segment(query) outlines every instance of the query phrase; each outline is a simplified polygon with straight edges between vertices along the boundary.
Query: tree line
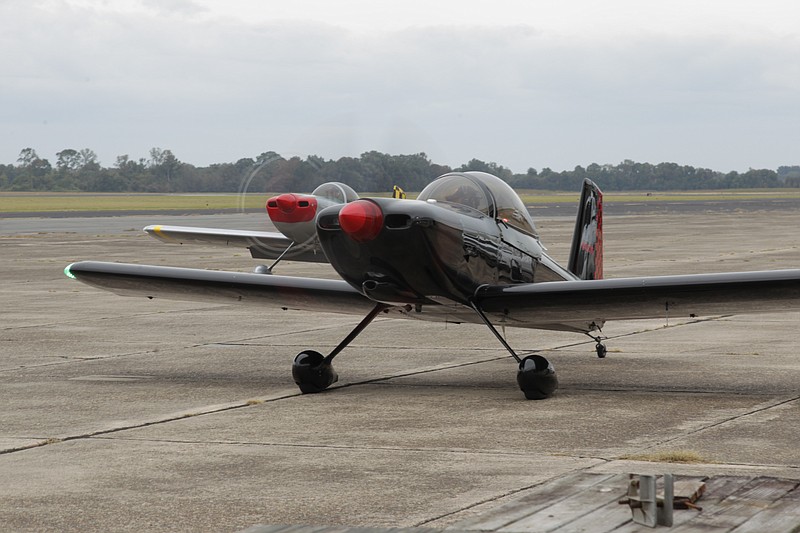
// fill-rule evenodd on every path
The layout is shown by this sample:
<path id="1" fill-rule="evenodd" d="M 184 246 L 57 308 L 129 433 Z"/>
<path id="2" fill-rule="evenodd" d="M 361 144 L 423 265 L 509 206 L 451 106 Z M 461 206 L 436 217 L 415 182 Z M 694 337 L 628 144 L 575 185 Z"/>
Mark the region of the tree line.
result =
<path id="1" fill-rule="evenodd" d="M 64 149 L 56 154 L 55 164 L 39 156 L 33 148 L 23 148 L 15 164 L 0 165 L 0 191 L 21 191 L 154 192 L 309 192 L 324 182 L 335 181 L 344 182 L 358 191 L 390 191 L 394 184 L 410 191 L 419 191 L 436 177 L 447 172 L 475 170 L 495 174 L 517 189 L 578 190 L 584 178 L 590 178 L 607 191 L 636 190 L 654 191 L 743 188 L 800 187 L 800 166 L 782 166 L 777 169 L 751 169 L 746 172 L 722 172 L 673 163 L 642 163 L 626 160 L 616 165 L 594 163 L 559 172 L 546 168 L 538 171 L 531 167 L 522 175 L 496 163 L 474 159 L 456 168 L 433 163 L 426 154 L 392 155 L 374 151 L 366 152 L 357 157 L 344 157 L 334 160 L 316 156 L 284 158 L 271 150 L 253 158 L 243 158 L 233 163 L 220 163 L 201 168 L 181 161 L 168 149 L 152 148 L 148 158 L 132 159 L 127 155 L 118 156 L 112 167 L 103 167 L 92 149 Z"/>

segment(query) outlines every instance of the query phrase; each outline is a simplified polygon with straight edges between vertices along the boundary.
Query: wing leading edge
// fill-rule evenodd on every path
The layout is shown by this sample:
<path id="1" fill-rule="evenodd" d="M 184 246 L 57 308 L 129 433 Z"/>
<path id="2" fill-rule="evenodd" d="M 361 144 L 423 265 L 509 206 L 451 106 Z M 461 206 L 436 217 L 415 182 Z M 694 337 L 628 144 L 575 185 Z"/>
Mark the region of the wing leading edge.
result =
<path id="1" fill-rule="evenodd" d="M 248 248 L 253 258 L 262 259 L 276 259 L 294 242 L 278 232 L 268 232 L 240 230 L 162 225 L 149 225 L 143 229 L 149 235 L 166 243 L 175 244 L 207 244 Z M 308 242 L 295 244 L 283 258 L 287 260 L 327 263 L 327 259 L 315 239 Z"/>
<path id="2" fill-rule="evenodd" d="M 800 269 L 785 270 L 630 278 L 555 282 L 507 286 L 485 286 L 476 293 L 476 300 L 487 314 L 506 316 L 509 324 L 524 327 L 531 322 L 541 322 L 544 317 L 556 324 L 573 324 L 579 322 L 601 326 L 604 321 L 717 315 L 722 314 L 743 314 L 800 310 Z"/>
<path id="3" fill-rule="evenodd" d="M 113 292 L 120 295 L 227 303 L 251 303 L 274 308 L 343 313 L 350 314 L 364 314 L 374 307 L 373 303 L 342 280 L 333 280 L 170 267 L 104 262 L 84 261 L 71 264 L 64 270 L 67 275 L 92 286 Z"/>
<path id="4" fill-rule="evenodd" d="M 495 323 L 515 327 L 586 332 L 601 326 L 607 321 L 792 311 L 800 311 L 800 269 L 789 270 L 554 282 L 517 285 L 483 286 L 476 292 L 475 302 Z M 65 271 L 70 276 L 90 285 L 126 296 L 257 304 L 265 307 L 365 315 L 375 304 L 344 281 L 118 263 L 84 261 L 69 265 Z M 427 305 L 418 310 L 396 307 L 388 316 L 447 322 L 480 322 L 476 314 L 469 307 L 452 302 L 452 305 Z"/>

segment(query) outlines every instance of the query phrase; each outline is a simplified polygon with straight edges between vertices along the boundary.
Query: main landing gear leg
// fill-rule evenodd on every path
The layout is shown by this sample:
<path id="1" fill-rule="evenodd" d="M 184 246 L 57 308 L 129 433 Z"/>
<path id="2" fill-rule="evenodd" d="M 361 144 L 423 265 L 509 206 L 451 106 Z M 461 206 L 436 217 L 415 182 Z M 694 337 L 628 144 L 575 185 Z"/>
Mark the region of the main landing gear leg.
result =
<path id="1" fill-rule="evenodd" d="M 534 354 L 521 359 L 497 330 L 485 314 L 475 302 L 469 302 L 472 308 L 494 335 L 518 363 L 517 381 L 520 388 L 528 400 L 539 400 L 548 398 L 553 395 L 558 386 L 558 382 L 553 365 L 543 356 Z"/>
<path id="2" fill-rule="evenodd" d="M 592 335 L 587 332 L 586 335 L 593 339 L 596 343 L 596 351 L 598 358 L 605 358 L 607 354 L 607 348 L 602 342 L 603 338 L 599 336 Z"/>
<path id="3" fill-rule="evenodd" d="M 338 375 L 332 367 L 332 360 L 340 352 L 362 332 L 373 320 L 377 315 L 388 307 L 384 304 L 377 304 L 362 320 L 328 355 L 323 357 L 321 353 L 311 350 L 306 350 L 297 355 L 292 366 L 292 375 L 295 382 L 303 393 L 315 393 L 323 391 L 338 380 Z"/>
<path id="4" fill-rule="evenodd" d="M 294 246 L 296 242 L 291 242 L 288 246 L 275 260 L 270 266 L 262 265 L 257 266 L 254 270 L 254 273 L 261 274 L 272 274 L 275 267 L 283 258 Z"/>

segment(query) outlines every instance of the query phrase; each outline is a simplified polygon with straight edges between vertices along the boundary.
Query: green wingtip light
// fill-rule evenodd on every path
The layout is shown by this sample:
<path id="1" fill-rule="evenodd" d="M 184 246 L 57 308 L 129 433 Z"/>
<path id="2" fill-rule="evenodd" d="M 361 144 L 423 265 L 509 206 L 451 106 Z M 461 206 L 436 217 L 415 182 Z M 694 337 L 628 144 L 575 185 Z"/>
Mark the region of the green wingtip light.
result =
<path id="1" fill-rule="evenodd" d="M 73 265 L 74 264 L 69 264 L 71 265 L 66 266 L 64 270 L 64 274 L 69 278 L 74 279 L 76 279 L 76 276 L 71 272 L 71 268 Z"/>

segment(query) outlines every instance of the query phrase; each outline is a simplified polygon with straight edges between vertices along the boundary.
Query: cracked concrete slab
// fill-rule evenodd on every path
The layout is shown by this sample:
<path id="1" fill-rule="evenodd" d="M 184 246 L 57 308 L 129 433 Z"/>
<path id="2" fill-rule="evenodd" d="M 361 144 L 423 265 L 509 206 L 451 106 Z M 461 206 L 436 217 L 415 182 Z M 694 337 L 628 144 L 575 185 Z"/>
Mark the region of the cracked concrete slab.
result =
<path id="1" fill-rule="evenodd" d="M 257 523 L 288 523 L 443 527 L 497 506 L 543 482 L 573 471 L 770 475 L 800 479 L 800 452 L 796 447 L 800 369 L 795 334 L 800 313 L 684 320 L 628 322 L 607 325 L 609 357 L 596 359 L 591 339 L 571 334 L 508 329 L 507 337 L 515 347 L 543 352 L 558 368 L 561 390 L 546 402 L 525 402 L 514 383 L 514 365 L 488 332 L 480 327 L 377 320 L 336 362 L 341 379 L 334 390 L 315 396 L 299 396 L 288 372 L 293 355 L 306 348 L 331 349 L 358 320 L 337 315 L 265 314 L 256 309 L 122 298 L 79 285 L 63 276 L 63 266 L 77 259 L 100 259 L 250 271 L 255 263 L 239 250 L 164 245 L 130 231 L 98 231 L 102 218 L 69 225 L 73 233 L 25 233 L 36 221 L 15 221 L 16 233 L 0 234 L 3 307 L 0 325 L 0 431 L 0 523 L 16 531 L 190 530 L 199 531 L 240 530 Z M 797 210 L 704 213 L 608 216 L 606 269 L 609 276 L 797 267 L 800 263 L 800 240 L 780 229 L 800 226 Z M 570 216 L 539 220 L 539 228 L 554 257 L 565 257 L 574 222 Z M 707 463 L 690 465 L 634 461 L 625 458 L 678 450 L 694 452 Z M 332 276 L 329 266 L 286 263 L 284 274 Z M 186 217 L 180 223 L 213 226 L 214 217 Z M 225 216 L 219 222 L 236 227 L 237 217 Z M 134 222 L 113 221 L 120 229 Z"/>

